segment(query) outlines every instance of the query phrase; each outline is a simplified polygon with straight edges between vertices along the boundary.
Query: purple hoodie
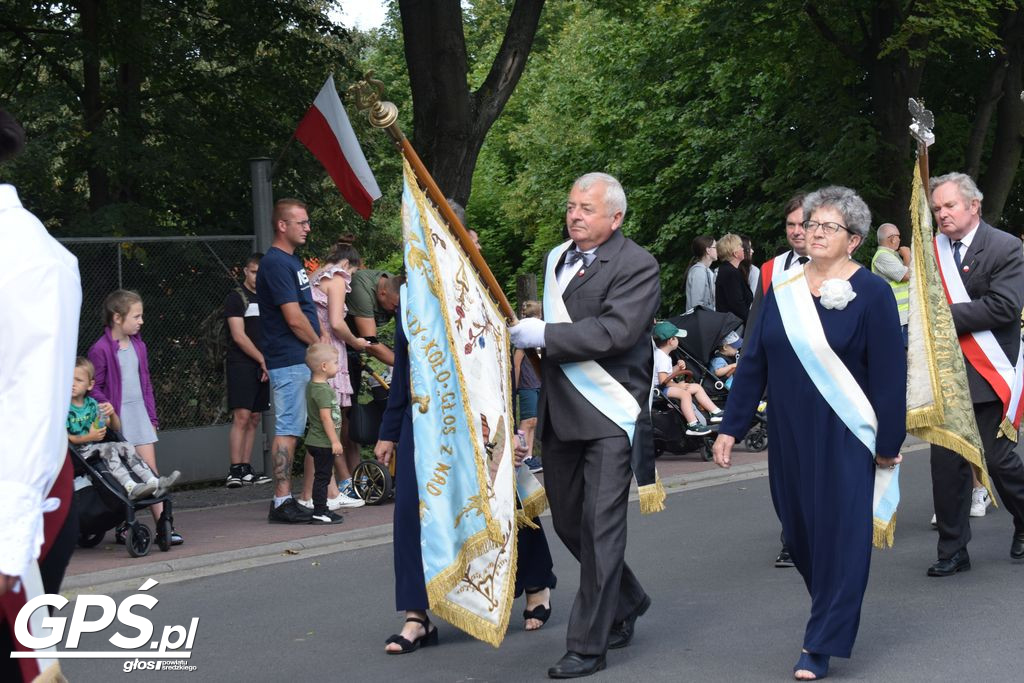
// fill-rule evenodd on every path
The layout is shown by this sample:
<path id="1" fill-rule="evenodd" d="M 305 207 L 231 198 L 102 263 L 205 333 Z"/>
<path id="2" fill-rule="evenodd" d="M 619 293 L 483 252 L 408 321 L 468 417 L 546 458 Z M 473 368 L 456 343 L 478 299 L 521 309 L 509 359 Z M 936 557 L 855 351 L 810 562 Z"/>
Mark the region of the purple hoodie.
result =
<path id="1" fill-rule="evenodd" d="M 105 328 L 103 335 L 92 345 L 88 352 L 88 357 L 95 367 L 95 385 L 89 394 L 98 402 L 110 401 L 116 413 L 120 416 L 122 399 L 121 392 L 122 382 L 120 365 L 117 359 L 119 344 L 112 336 L 109 328 Z M 146 346 L 138 334 L 129 337 L 139 361 L 140 383 L 147 412 L 155 429 L 159 428 L 152 385 L 149 372 Z"/>

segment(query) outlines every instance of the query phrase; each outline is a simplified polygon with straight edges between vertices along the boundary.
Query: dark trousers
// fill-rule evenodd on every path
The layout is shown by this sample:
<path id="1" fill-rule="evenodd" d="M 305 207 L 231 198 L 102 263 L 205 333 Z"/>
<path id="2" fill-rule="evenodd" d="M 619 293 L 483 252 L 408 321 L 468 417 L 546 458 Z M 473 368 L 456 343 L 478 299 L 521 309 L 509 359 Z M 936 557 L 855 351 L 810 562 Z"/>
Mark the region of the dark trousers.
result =
<path id="1" fill-rule="evenodd" d="M 645 592 L 624 560 L 627 535 L 626 520 L 629 488 L 632 476 L 630 465 L 630 444 L 625 436 L 585 441 L 562 442 L 548 426 L 541 437 L 545 466 L 545 487 L 556 532 L 567 548 L 580 563 L 580 586 L 570 615 L 567 636 L 567 649 L 585 655 L 600 655 L 606 651 L 611 627 L 631 614 L 645 597 Z"/>
<path id="2" fill-rule="evenodd" d="M 533 523 L 537 525 L 537 529 L 523 527 L 518 530 L 517 539 L 517 554 L 518 558 L 514 594 L 518 598 L 526 590 L 532 593 L 548 588 L 552 589 L 556 587 L 557 578 L 553 572 L 553 561 L 543 528 L 539 518 L 533 518 Z"/>
<path id="3" fill-rule="evenodd" d="M 333 468 L 333 454 L 331 448 L 307 445 L 306 447 L 314 462 L 314 472 L 312 492 L 312 500 L 315 514 L 319 515 L 326 514 L 328 510 L 327 501 L 327 492 Z"/>
<path id="4" fill-rule="evenodd" d="M 973 479 L 970 465 L 960 455 L 934 444 L 931 448 L 931 466 L 934 507 L 939 534 L 938 559 L 947 559 L 966 546 L 971 538 L 969 519 Z M 1024 466 L 1019 455 L 1014 450 L 1014 443 L 1000 434 L 998 428 L 1003 416 L 1003 406 L 999 401 L 974 404 L 988 470 L 1002 504 L 1013 518 L 1015 531 L 1024 531 Z"/>

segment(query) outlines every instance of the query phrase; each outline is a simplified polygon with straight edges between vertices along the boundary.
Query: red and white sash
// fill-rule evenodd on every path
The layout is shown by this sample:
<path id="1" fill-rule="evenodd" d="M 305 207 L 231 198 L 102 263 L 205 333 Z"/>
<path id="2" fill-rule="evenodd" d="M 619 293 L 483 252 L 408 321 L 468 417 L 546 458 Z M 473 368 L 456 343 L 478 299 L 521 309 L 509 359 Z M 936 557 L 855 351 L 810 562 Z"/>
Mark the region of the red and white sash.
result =
<path id="1" fill-rule="evenodd" d="M 1019 430 L 1024 409 L 1024 403 L 1021 399 L 1024 386 L 1024 344 L 1019 347 L 1015 365 L 1011 362 L 990 330 L 959 334 L 959 341 L 965 357 L 974 369 L 986 380 L 1003 404 L 1005 417 L 1013 426 L 1014 430 Z M 934 241 L 937 262 L 947 300 L 951 304 L 971 301 L 955 263 L 949 239 L 940 239 L 937 234 Z"/>

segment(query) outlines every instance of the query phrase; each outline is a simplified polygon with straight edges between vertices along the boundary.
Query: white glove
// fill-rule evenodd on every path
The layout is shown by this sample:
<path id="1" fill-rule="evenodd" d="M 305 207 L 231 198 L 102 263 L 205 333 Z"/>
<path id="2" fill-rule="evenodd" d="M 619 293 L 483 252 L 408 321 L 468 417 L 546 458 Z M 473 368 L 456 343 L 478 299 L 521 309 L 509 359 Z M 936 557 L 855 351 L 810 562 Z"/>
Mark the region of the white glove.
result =
<path id="1" fill-rule="evenodd" d="M 547 323 L 539 318 L 528 317 L 519 321 L 516 325 L 510 328 L 511 340 L 514 346 L 521 349 L 538 348 L 546 348 L 544 336 L 545 328 Z"/>

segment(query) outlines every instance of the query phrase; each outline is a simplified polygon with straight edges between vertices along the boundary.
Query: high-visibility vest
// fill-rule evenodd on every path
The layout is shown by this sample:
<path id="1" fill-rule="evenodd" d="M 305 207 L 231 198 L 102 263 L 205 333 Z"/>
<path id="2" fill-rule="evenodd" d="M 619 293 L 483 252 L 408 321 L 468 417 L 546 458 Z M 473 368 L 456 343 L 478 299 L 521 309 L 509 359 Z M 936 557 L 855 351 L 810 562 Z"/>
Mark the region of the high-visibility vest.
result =
<path id="1" fill-rule="evenodd" d="M 909 281 L 892 281 L 888 277 L 882 276 L 888 283 L 893 290 L 901 319 L 905 319 L 909 313 Z M 872 259 L 871 266 L 872 272 L 881 275 L 876 268 L 876 263 L 882 251 L 880 247 L 875 253 Z M 891 250 L 887 250 L 899 259 L 899 254 Z"/>

